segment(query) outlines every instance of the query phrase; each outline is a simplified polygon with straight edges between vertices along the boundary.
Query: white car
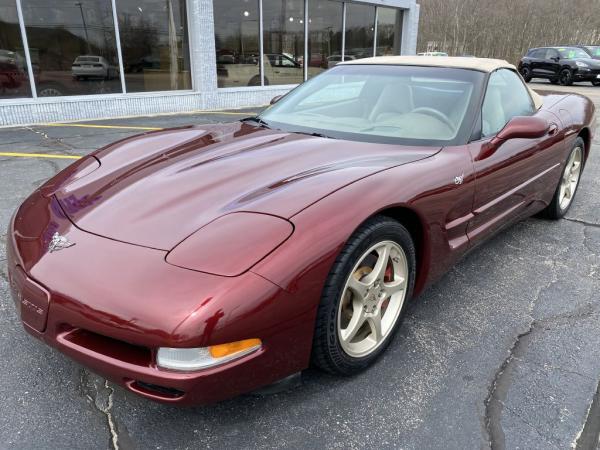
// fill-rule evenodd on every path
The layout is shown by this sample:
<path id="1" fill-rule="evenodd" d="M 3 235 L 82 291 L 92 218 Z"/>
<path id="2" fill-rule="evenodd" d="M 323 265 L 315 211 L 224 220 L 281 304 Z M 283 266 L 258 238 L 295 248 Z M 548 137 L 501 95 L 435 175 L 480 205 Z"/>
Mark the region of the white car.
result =
<path id="1" fill-rule="evenodd" d="M 118 71 L 116 67 L 110 65 L 104 57 L 97 56 L 79 55 L 72 64 L 72 75 L 77 79 L 85 79 L 89 77 L 98 78 L 102 78 L 108 80 L 114 78 L 118 75 Z"/>

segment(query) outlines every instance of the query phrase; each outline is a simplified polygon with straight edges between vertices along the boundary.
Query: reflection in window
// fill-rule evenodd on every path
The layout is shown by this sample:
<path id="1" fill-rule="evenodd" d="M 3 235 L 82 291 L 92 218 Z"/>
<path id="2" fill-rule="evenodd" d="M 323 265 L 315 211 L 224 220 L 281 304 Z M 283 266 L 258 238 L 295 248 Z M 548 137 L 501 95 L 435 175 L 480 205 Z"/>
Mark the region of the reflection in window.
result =
<path id="1" fill-rule="evenodd" d="M 264 52 L 264 85 L 281 85 L 301 83 L 304 79 L 303 70 L 304 48 L 304 0 L 263 0 L 263 22 L 264 36 L 263 40 Z"/>
<path id="2" fill-rule="evenodd" d="M 110 0 L 57 0 L 50 2 L 46 0 L 22 0 L 23 12 L 37 92 L 39 97 L 52 96 L 97 94 L 121 92 L 117 60 L 113 18 Z"/>
<path id="3" fill-rule="evenodd" d="M 402 12 L 397 9 L 379 7 L 377 14 L 377 27 L 376 54 L 377 56 L 398 55 L 400 54 L 401 46 L 402 24 Z"/>
<path id="4" fill-rule="evenodd" d="M 347 60 L 364 58 L 373 56 L 374 35 L 375 13 L 375 7 L 367 5 L 361 4 L 348 3 L 346 13 L 345 59 Z"/>
<path id="5" fill-rule="evenodd" d="M 191 89 L 189 49 L 185 0 L 117 0 L 117 11 L 127 92 L 161 91 Z"/>
<path id="6" fill-rule="evenodd" d="M 217 61 L 217 71 L 218 87 L 255 86 L 260 85 L 259 26 L 258 0 L 213 0 L 215 27 L 215 38 Z"/>
<path id="7" fill-rule="evenodd" d="M 341 2 L 337 2 L 326 0 L 318 0 L 309 2 L 309 60 L 308 64 L 309 68 L 308 73 L 309 78 L 317 73 L 334 66 L 342 60 L 341 52 L 342 46 L 342 23 L 343 5 Z"/>
<path id="8" fill-rule="evenodd" d="M 0 0 L 0 98 L 31 97 L 31 92 L 26 63 L 17 15 L 15 0 Z"/>

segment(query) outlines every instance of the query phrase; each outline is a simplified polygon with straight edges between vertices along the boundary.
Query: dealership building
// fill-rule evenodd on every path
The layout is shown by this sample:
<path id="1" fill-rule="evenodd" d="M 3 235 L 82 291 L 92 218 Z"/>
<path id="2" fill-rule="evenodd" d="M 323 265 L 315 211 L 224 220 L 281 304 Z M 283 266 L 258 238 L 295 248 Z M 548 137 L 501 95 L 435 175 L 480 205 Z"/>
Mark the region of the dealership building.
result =
<path id="1" fill-rule="evenodd" d="M 11 125 L 187 111 L 233 108 L 266 104 L 272 98 L 344 60 L 353 60 L 377 55 L 415 54 L 420 6 L 413 0 L 372 0 L 368 1 L 306 0 L 0 0 L 0 125 Z"/>

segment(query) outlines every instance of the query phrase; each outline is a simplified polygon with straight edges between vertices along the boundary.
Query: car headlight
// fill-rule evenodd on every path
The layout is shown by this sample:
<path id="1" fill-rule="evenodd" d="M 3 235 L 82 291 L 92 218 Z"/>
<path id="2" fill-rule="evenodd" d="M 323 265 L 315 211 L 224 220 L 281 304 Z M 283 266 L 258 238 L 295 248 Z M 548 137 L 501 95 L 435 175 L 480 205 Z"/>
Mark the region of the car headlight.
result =
<path id="1" fill-rule="evenodd" d="M 578 67 L 583 68 L 589 68 L 589 65 L 588 64 L 583 62 L 577 61 L 576 64 Z"/>
<path id="2" fill-rule="evenodd" d="M 198 348 L 172 348 L 162 347 L 158 349 L 157 356 L 157 365 L 161 368 L 180 371 L 194 371 L 217 366 L 236 359 L 254 352 L 261 348 L 262 344 L 261 339 L 247 339 L 240 341 L 230 343 Z"/>

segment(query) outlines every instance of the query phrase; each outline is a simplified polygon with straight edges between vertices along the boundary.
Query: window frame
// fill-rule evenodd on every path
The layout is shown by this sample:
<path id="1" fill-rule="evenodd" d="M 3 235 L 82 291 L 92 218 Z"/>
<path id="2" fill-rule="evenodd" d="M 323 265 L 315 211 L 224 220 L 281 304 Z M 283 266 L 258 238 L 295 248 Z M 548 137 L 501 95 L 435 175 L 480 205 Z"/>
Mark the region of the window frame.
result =
<path id="1" fill-rule="evenodd" d="M 483 106 L 488 90 L 491 77 L 496 73 L 502 71 L 507 71 L 514 74 L 521 83 L 524 88 L 531 107 L 531 115 L 535 115 L 537 112 L 534 101 L 528 88 L 523 79 L 517 71 L 510 68 L 502 67 L 488 73 L 484 83 L 485 89 L 483 89 L 478 110 L 478 118 L 473 128 L 472 137 L 469 142 L 473 142 L 491 140 L 500 133 L 512 119 L 518 116 L 513 116 L 510 120 L 506 122 L 504 126 L 493 134 L 486 136 L 483 135 Z"/>

